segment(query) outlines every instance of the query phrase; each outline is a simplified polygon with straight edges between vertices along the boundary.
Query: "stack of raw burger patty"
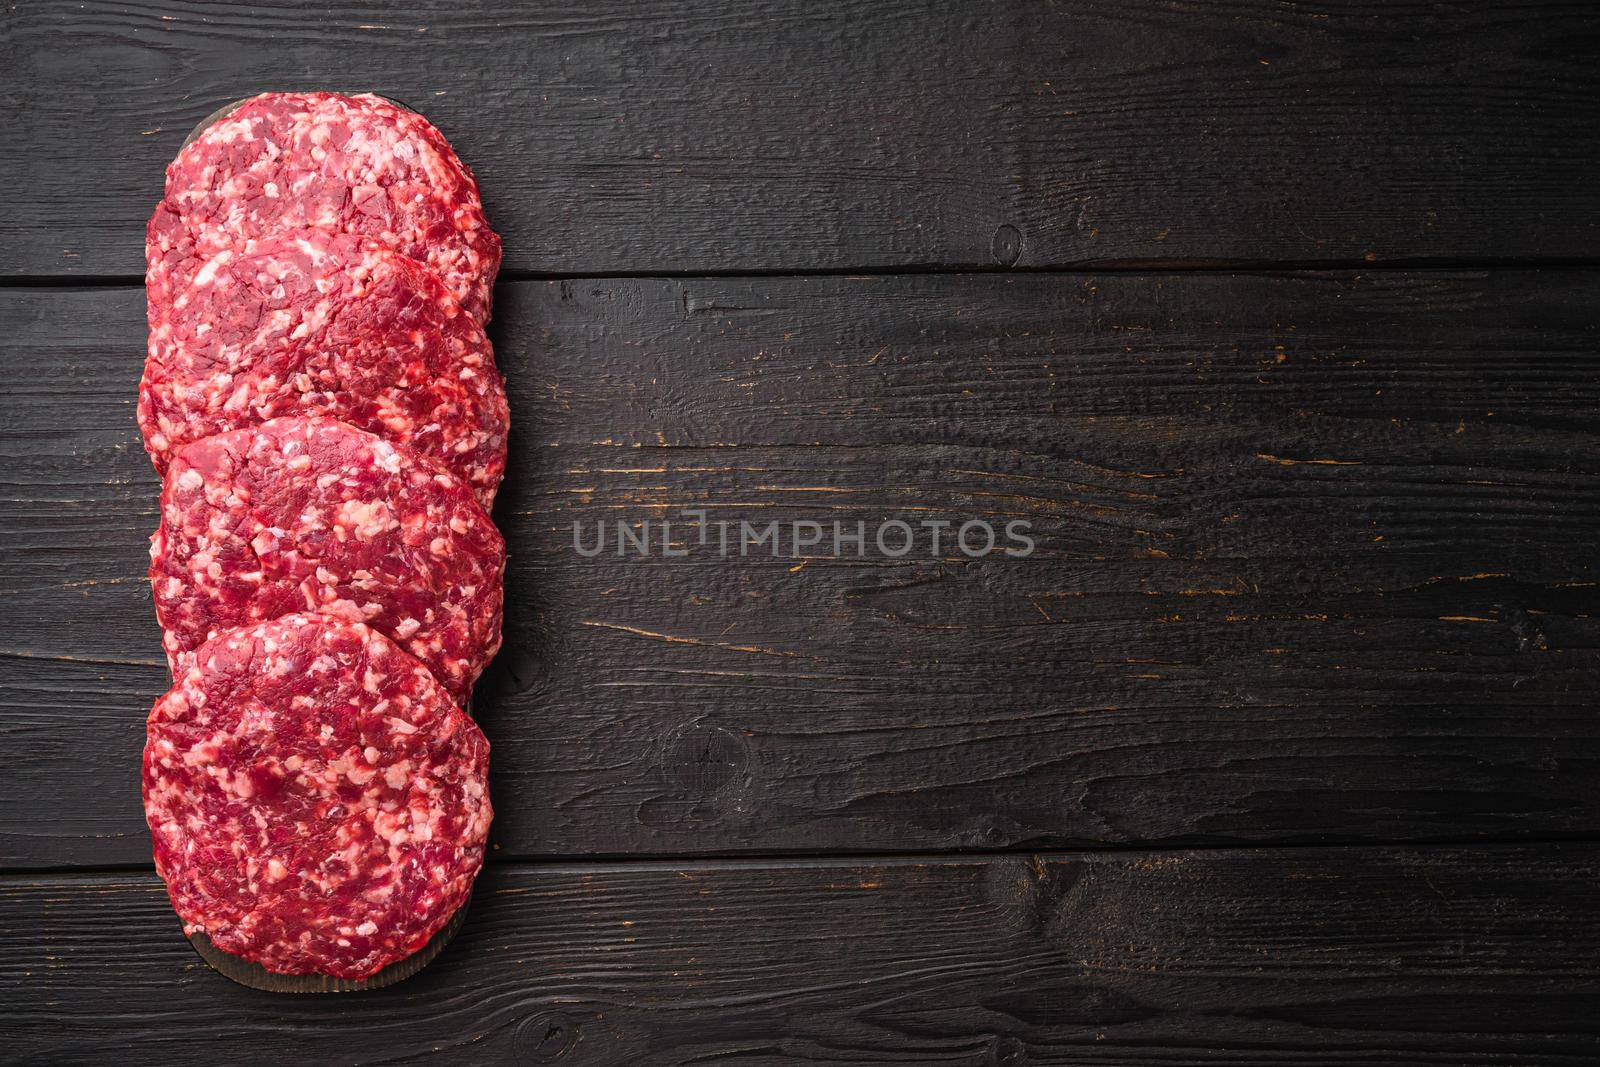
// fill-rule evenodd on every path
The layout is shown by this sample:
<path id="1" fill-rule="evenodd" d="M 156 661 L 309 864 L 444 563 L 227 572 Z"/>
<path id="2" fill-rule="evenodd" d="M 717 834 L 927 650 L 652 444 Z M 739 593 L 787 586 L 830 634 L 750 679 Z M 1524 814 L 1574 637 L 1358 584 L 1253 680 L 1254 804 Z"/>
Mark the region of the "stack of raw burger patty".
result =
<path id="1" fill-rule="evenodd" d="M 149 348 L 137 408 L 145 445 L 164 480 L 149 577 L 175 685 L 149 713 L 142 785 L 157 867 L 186 931 L 272 972 L 364 979 L 421 949 L 464 903 L 482 861 L 492 813 L 486 785 L 488 742 L 464 709 L 476 678 L 500 646 L 504 544 L 488 514 L 504 468 L 509 418 L 502 381 L 484 331 L 501 243 L 486 221 L 474 178 L 436 128 L 418 115 L 376 96 L 297 93 L 256 96 L 204 130 L 168 167 L 164 197 L 147 226 Z"/>

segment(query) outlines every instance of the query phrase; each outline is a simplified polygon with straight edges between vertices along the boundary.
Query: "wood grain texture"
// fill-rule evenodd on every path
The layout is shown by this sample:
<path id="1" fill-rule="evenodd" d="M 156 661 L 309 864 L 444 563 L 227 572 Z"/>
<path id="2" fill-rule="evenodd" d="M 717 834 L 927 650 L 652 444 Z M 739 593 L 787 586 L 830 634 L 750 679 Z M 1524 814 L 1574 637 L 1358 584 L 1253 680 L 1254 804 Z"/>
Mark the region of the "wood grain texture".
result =
<path id="1" fill-rule="evenodd" d="M 16 1062 L 96 1062 L 134 1048 L 140 1062 L 385 1063 L 739 1064 L 1396 1063 L 1577 1064 L 1600 1055 L 1600 927 L 1592 905 L 1600 857 L 1591 845 L 1529 850 L 1283 850 L 882 862 L 536 867 L 502 863 L 485 872 L 464 930 L 431 967 L 407 983 L 371 993 L 294 998 L 250 992 L 208 971 L 186 945 L 153 875 L 0 878 L 0 1027 Z"/>
<path id="2" fill-rule="evenodd" d="M 496 331 L 516 415 L 511 472 L 497 517 L 511 540 L 506 646 L 475 703 L 494 748 L 495 839 L 503 856 L 930 850 L 1045 845 L 1548 837 L 1592 834 L 1600 813 L 1600 585 L 1600 356 L 1596 273 L 1017 276 L 524 282 L 502 286 Z M 0 680 L 0 862 L 28 867 L 148 860 L 135 779 L 143 711 L 165 685 L 143 572 L 156 492 L 131 415 L 143 325 L 137 290 L 0 291 L 4 373 L 0 585 L 7 597 Z M 673 519 L 686 506 L 741 520 L 1026 519 L 1039 544 L 1030 558 L 907 557 L 718 558 L 696 545 L 685 559 L 577 555 L 572 523 Z"/>
<path id="3" fill-rule="evenodd" d="M 162 170 L 192 125 L 223 102 L 269 88 L 370 88 L 418 107 L 438 122 L 479 174 L 512 269 L 565 273 L 1031 266 L 1127 263 L 1593 260 L 1600 224 L 1596 129 L 1600 124 L 1599 16 L 1585 1 L 1395 4 L 1363 0 L 1178 4 L 1155 0 L 948 4 L 935 0 L 703 3 L 522 5 L 505 0 L 389 6 L 355 2 L 266 4 L 9 0 L 0 11 L 0 181 L 0 276 L 140 274 L 143 224 L 159 192 Z"/>

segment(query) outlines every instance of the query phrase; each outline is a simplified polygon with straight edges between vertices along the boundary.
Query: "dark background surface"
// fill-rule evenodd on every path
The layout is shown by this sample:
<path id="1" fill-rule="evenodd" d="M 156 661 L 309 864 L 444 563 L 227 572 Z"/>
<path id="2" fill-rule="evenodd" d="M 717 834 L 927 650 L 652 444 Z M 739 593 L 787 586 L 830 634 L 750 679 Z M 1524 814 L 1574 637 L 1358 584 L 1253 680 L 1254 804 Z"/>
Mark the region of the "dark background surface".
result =
<path id="1" fill-rule="evenodd" d="M 948 4 L 108 4 L 7 2 L 0 12 L 0 493 L 0 1032 L 18 1061 L 666 1063 L 1583 1063 L 1600 1056 L 1600 552 L 1600 147 L 1600 19 L 1589 4 L 1170 3 Z M 506 648 L 480 688 L 476 711 L 494 745 L 495 849 L 462 935 L 421 977 L 375 994 L 287 999 L 231 986 L 192 955 L 151 868 L 136 779 L 144 711 L 166 684 L 143 568 L 157 492 L 132 416 L 143 343 L 142 232 L 166 163 L 192 125 L 225 101 L 267 88 L 375 89 L 426 112 L 475 168 L 508 252 L 492 330 L 516 417 L 511 471 L 495 515 L 511 543 Z M 750 520 L 1026 519 L 1039 540 L 1032 557 L 582 559 L 570 548 L 573 521 L 669 519 L 686 506 Z"/>

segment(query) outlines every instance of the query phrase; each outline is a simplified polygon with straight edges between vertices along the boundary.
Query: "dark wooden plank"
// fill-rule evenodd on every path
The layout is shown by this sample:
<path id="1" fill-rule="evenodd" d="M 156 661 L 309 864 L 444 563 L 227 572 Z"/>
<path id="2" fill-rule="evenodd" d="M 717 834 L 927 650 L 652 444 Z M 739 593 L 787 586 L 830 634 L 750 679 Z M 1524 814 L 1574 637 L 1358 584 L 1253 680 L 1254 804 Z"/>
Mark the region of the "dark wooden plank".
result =
<path id="1" fill-rule="evenodd" d="M 374 88 L 435 117 L 480 174 L 512 268 L 566 273 L 1235 261 L 1315 263 L 1504 257 L 1594 259 L 1600 228 L 1600 71 L 1593 62 L 1600 22 L 1592 4 L 1570 0 L 1398 5 L 1370 0 L 1172 5 L 1164 0 L 1077 0 L 1071 3 L 812 2 L 659 3 L 647 12 L 620 0 L 530 8 L 505 0 L 467 5 L 439 0 L 396 8 L 356 2 L 255 4 L 9 1 L 0 12 L 0 188 L 0 275 L 138 274 L 144 221 L 160 190 L 162 169 L 192 125 L 222 103 L 266 88 Z"/>
<path id="2" fill-rule="evenodd" d="M 504 287 L 497 331 L 516 416 L 512 472 L 497 516 L 512 542 L 506 648 L 481 690 L 477 709 L 494 744 L 496 841 L 505 856 L 925 849 L 1010 845 L 1487 838 L 1592 834 L 1600 816 L 1600 569 L 1594 533 L 1600 520 L 1600 273 L 1384 274 L 1370 275 L 976 276 L 519 283 Z M 0 586 L 7 598 L 0 698 L 0 862 L 19 866 L 145 861 L 148 852 L 134 784 L 143 710 L 164 684 L 142 570 L 156 493 L 130 415 L 143 325 L 138 291 L 0 291 L 7 391 L 1 412 Z M 572 550 L 572 523 L 658 520 L 695 505 L 736 520 L 1022 519 L 1032 522 L 1039 549 L 1027 559 L 940 557 L 811 558 L 583 558 Z"/>
<path id="3" fill-rule="evenodd" d="M 293 998 L 245 990 L 206 970 L 183 941 L 158 882 L 149 874 L 0 879 L 0 1027 L 16 1062 L 93 1062 L 136 1048 L 141 1062 L 389 1063 L 422 1060 L 604 1064 L 805 1063 L 1029 1064 L 1050 1063 L 1585 1063 L 1600 1055 L 1600 927 L 1592 904 L 1600 854 L 1590 846 L 1477 851 L 1330 849 L 877 862 L 539 867 L 499 864 L 485 874 L 463 932 L 421 976 L 375 993 Z"/>

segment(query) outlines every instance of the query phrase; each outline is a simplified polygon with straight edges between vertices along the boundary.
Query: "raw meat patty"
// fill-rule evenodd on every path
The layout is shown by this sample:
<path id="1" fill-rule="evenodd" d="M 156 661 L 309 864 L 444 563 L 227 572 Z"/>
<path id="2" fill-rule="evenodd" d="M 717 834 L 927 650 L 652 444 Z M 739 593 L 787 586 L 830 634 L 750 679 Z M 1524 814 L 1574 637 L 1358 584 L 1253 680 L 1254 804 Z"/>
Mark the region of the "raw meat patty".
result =
<path id="1" fill-rule="evenodd" d="M 409 449 L 333 419 L 281 418 L 193 442 L 177 453 L 164 480 L 159 531 L 152 537 L 150 576 L 163 642 L 176 679 L 183 676 L 200 644 L 228 629 L 307 610 L 364 623 L 393 639 L 427 666 L 458 702 L 465 703 L 473 683 L 500 646 L 504 541 L 465 483 Z"/>
<path id="2" fill-rule="evenodd" d="M 202 930 L 217 947 L 278 973 L 364 978 L 423 947 L 465 901 L 482 860 L 492 813 L 486 782 L 489 743 L 418 661 L 369 627 L 315 615 L 294 615 L 221 634 L 200 648 L 194 663 L 149 713 L 143 763 L 143 797 L 157 868 L 188 934 Z"/>
<path id="3" fill-rule="evenodd" d="M 283 415 L 328 415 L 427 453 L 470 484 L 487 510 L 503 473 L 509 416 L 503 385 L 482 327 L 463 311 L 432 273 L 413 260 L 360 238 L 313 230 L 243 242 L 212 257 L 169 305 L 152 307 L 150 339 L 137 411 L 146 446 L 158 470 L 164 472 L 174 452 L 193 440 Z"/>
<path id="4" fill-rule="evenodd" d="M 152 310 L 169 302 L 212 254 L 250 239 L 309 228 L 362 235 L 431 267 L 473 317 L 483 323 L 489 316 L 492 285 L 500 263 L 500 241 L 486 221 L 475 179 L 436 128 L 420 116 L 375 96 L 314 93 L 266 93 L 246 101 L 183 149 L 168 167 L 165 195 L 147 226 L 147 289 Z"/>

